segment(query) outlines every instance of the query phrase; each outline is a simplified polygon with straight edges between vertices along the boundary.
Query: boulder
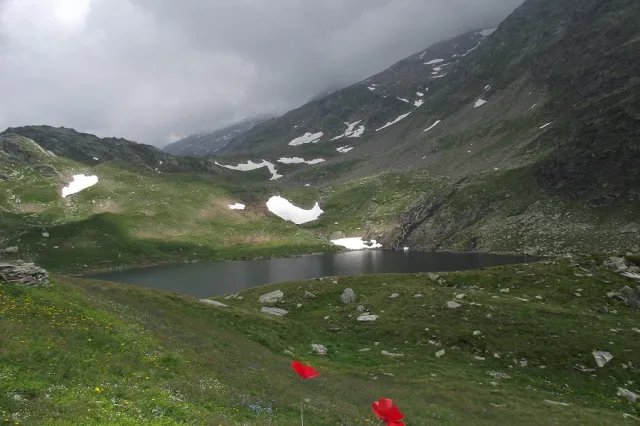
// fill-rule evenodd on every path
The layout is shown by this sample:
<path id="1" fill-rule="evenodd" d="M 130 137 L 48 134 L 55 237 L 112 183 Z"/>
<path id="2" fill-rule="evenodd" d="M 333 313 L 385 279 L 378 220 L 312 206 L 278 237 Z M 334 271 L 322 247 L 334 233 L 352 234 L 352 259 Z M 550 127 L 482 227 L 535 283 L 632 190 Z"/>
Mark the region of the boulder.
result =
<path id="1" fill-rule="evenodd" d="M 48 272 L 41 268 L 29 263 L 19 264 L 0 263 L 0 282 L 5 283 L 13 283 L 28 287 L 48 286 L 50 284 Z"/>
<path id="2" fill-rule="evenodd" d="M 206 299 L 200 299 L 199 301 L 202 303 L 218 307 L 227 307 L 229 306 L 225 304 L 214 300 Z"/>
<path id="3" fill-rule="evenodd" d="M 355 303 L 356 299 L 356 295 L 353 289 L 349 288 L 346 288 L 343 292 L 340 297 L 341 300 L 344 304 Z"/>
<path id="4" fill-rule="evenodd" d="M 611 353 L 602 351 L 593 351 L 592 354 L 598 366 L 598 367 L 602 368 L 606 364 L 613 359 L 613 357 Z"/>
<path id="5" fill-rule="evenodd" d="M 312 293 L 308 291 L 305 291 L 304 296 L 304 297 L 309 299 L 310 298 L 314 298 L 316 297 L 315 294 Z"/>
<path id="6" fill-rule="evenodd" d="M 634 392 L 631 391 L 623 388 L 618 388 L 617 391 L 617 396 L 622 397 L 633 403 L 637 401 L 639 397 L 639 395 Z"/>
<path id="7" fill-rule="evenodd" d="M 284 316 L 288 314 L 288 311 L 283 309 L 272 307 L 262 307 L 260 312 L 264 313 L 277 316 Z"/>
<path id="8" fill-rule="evenodd" d="M 259 302 L 263 304 L 268 304 L 275 303 L 279 301 L 283 298 L 284 295 L 282 291 L 278 290 L 271 292 L 263 295 L 259 297 Z"/>
<path id="9" fill-rule="evenodd" d="M 19 247 L 17 246 L 12 246 L 8 247 L 3 250 L 5 253 L 14 254 L 19 252 Z"/>
<path id="10" fill-rule="evenodd" d="M 462 306 L 462 305 L 458 303 L 453 301 L 449 301 L 448 303 L 447 301 L 447 307 L 450 309 L 456 309 Z"/>
<path id="11" fill-rule="evenodd" d="M 327 347 L 321 344 L 312 344 L 311 346 L 313 351 L 317 354 L 320 355 L 326 355 L 327 353 Z"/>
<path id="12" fill-rule="evenodd" d="M 366 313 L 364 313 L 357 317 L 357 321 L 365 322 L 369 322 L 376 321 L 378 317 L 378 315 L 373 315 Z"/>

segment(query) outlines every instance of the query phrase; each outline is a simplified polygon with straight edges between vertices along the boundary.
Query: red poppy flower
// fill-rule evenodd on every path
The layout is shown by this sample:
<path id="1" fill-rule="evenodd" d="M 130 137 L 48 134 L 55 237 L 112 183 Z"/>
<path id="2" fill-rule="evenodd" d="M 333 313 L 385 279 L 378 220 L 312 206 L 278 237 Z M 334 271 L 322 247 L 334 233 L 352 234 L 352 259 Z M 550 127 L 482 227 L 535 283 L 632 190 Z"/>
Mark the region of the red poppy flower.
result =
<path id="1" fill-rule="evenodd" d="M 404 417 L 404 416 L 400 411 L 397 406 L 393 405 L 392 400 L 387 398 L 382 398 L 378 401 L 373 401 L 372 408 L 377 417 L 385 422 L 387 426 L 404 426 L 404 423 L 400 422 Z"/>
<path id="2" fill-rule="evenodd" d="M 303 379 L 311 379 L 321 375 L 321 373 L 310 366 L 303 364 L 298 361 L 293 361 L 291 364 L 292 369 Z"/>

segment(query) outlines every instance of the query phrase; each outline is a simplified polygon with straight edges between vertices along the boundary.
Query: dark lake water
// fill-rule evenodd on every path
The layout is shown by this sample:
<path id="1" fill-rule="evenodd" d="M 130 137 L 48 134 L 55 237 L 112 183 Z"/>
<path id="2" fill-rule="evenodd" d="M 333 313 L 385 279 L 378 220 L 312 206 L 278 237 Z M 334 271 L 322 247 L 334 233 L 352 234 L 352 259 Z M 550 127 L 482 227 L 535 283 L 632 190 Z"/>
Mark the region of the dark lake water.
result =
<path id="1" fill-rule="evenodd" d="M 300 280 L 328 276 L 336 276 L 383 273 L 403 273 L 453 271 L 520 263 L 537 260 L 529 257 L 520 256 L 467 253 L 396 252 L 377 250 L 365 250 L 329 255 L 317 255 L 294 258 L 271 259 L 202 263 L 175 264 L 87 275 L 87 277 L 120 283 L 136 285 L 186 294 L 200 298 L 216 296 L 236 292 L 243 289 L 270 283 Z"/>

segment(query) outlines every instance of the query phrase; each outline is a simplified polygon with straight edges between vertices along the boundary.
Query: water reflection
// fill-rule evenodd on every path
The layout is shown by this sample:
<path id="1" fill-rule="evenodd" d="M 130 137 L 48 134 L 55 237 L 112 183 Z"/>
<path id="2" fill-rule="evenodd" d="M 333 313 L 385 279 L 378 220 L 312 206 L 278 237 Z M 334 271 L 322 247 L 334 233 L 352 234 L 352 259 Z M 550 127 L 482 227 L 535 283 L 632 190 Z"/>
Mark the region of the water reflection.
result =
<path id="1" fill-rule="evenodd" d="M 177 264 L 90 275 L 88 277 L 123 283 L 143 286 L 187 294 L 197 297 L 206 297 L 235 292 L 245 288 L 276 282 L 300 280 L 325 276 L 330 276 L 387 273 L 406 273 L 462 270 L 517 263 L 535 259 L 518 256 L 494 255 L 474 253 L 435 253 L 413 252 L 391 252 L 378 250 L 348 252 L 332 255 L 319 255 L 296 258 L 272 259 L 210 263 Z"/>

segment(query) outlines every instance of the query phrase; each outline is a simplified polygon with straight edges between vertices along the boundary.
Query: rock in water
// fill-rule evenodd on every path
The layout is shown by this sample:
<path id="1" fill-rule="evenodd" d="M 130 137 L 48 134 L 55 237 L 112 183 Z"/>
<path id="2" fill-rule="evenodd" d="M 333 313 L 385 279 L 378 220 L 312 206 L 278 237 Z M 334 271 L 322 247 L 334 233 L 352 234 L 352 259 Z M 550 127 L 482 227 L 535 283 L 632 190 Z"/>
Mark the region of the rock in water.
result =
<path id="1" fill-rule="evenodd" d="M 344 304 L 355 303 L 356 299 L 356 295 L 353 289 L 349 288 L 346 288 L 340 296 L 341 300 Z"/>
<path id="2" fill-rule="evenodd" d="M 282 291 L 278 290 L 271 292 L 263 295 L 259 297 L 259 302 L 263 304 L 271 303 L 275 303 L 279 301 L 283 298 L 284 295 Z"/>
<path id="3" fill-rule="evenodd" d="M 13 283 L 28 287 L 47 286 L 50 284 L 48 272 L 42 268 L 38 267 L 31 263 L 17 264 L 0 263 L 0 282 L 7 283 Z"/>
<path id="4" fill-rule="evenodd" d="M 602 368 L 606 364 L 613 359 L 613 357 L 611 353 L 602 351 L 594 351 L 592 353 L 598 366 L 598 367 Z"/>
<path id="5" fill-rule="evenodd" d="M 272 307 L 262 307 L 260 312 L 264 313 L 277 316 L 284 316 L 288 314 L 288 311 L 283 309 Z"/>

